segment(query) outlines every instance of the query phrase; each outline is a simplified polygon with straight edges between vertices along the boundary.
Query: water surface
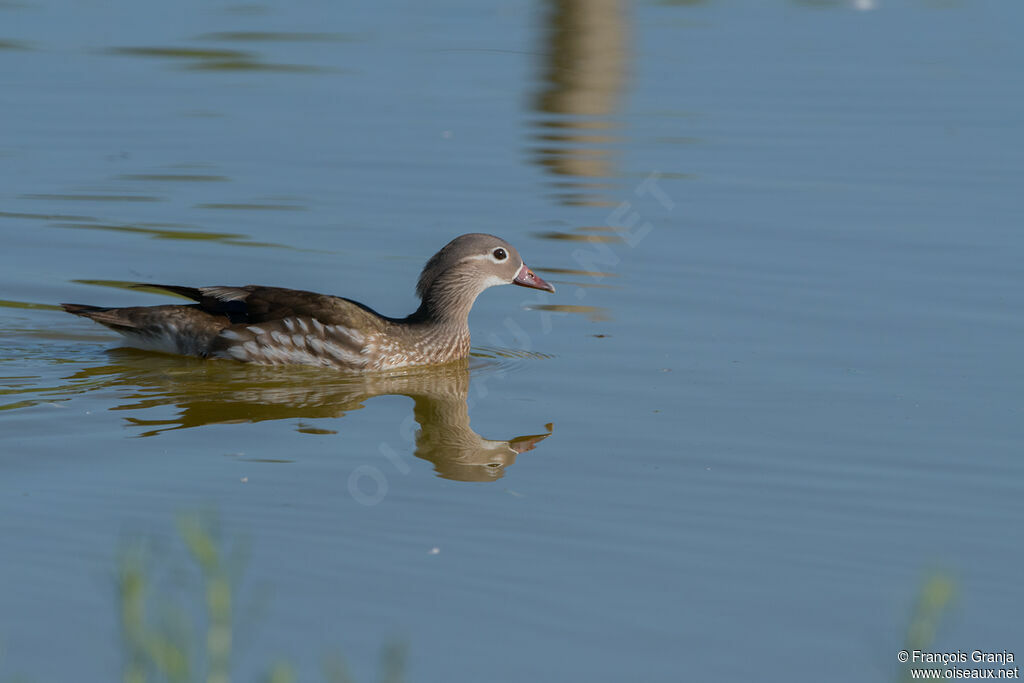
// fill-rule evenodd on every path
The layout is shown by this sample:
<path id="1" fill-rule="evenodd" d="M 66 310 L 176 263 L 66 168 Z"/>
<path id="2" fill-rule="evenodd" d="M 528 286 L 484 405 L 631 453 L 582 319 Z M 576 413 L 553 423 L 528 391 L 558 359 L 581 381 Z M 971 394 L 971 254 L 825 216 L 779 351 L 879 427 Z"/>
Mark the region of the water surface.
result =
<path id="1" fill-rule="evenodd" d="M 952 578 L 958 593 L 929 646 L 938 651 L 1015 649 L 1022 642 L 1019 526 L 1024 519 L 1020 338 L 1024 337 L 1019 147 L 1022 141 L 1020 6 L 993 2 L 600 2 L 376 4 L 372 6 L 24 3 L 0 5 L 0 69 L 4 75 L 0 205 L 0 585 L 0 677 L 22 673 L 41 681 L 116 679 L 122 662 L 114 578 L 116 553 L 128 538 L 154 538 L 174 557 L 176 513 L 215 509 L 226 537 L 247 539 L 249 556 L 239 595 L 265 595 L 263 609 L 239 613 L 233 668 L 237 681 L 263 676 L 277 656 L 291 660 L 302 678 L 316 680 L 324 653 L 343 653 L 358 680 L 371 680 L 380 646 L 396 637 L 409 643 L 409 681 L 821 680 L 894 680 L 919 586 L 933 570 Z M 264 284 L 339 293 L 393 316 L 414 310 L 413 282 L 425 259 L 457 233 L 499 233 L 559 290 L 555 296 L 502 287 L 483 294 L 471 318 L 475 354 L 466 366 L 372 378 L 206 362 L 118 349 L 116 334 L 55 309 L 58 301 L 134 306 L 174 301 L 126 283 Z"/>

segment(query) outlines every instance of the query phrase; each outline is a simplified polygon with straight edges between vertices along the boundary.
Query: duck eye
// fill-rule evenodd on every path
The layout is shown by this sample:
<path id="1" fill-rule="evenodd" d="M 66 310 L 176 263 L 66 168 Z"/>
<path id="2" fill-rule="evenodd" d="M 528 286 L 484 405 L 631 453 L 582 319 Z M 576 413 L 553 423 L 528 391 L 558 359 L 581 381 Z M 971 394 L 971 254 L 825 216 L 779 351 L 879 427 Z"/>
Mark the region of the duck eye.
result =
<path id="1" fill-rule="evenodd" d="M 507 259 L 507 252 L 502 248 L 498 248 L 493 251 L 493 255 L 495 259 L 499 260 L 499 261 Z"/>

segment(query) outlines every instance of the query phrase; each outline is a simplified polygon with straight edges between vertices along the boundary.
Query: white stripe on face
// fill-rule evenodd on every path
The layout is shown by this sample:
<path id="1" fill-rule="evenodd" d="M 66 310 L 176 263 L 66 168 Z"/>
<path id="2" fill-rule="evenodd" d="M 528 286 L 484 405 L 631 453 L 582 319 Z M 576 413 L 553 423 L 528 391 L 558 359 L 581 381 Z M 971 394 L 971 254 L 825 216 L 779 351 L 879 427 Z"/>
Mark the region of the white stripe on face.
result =
<path id="1" fill-rule="evenodd" d="M 504 247 L 496 246 L 486 253 L 463 257 L 460 261 L 479 260 L 486 260 L 496 264 L 504 265 L 508 263 L 509 256 L 502 260 L 500 260 L 493 256 L 493 251 L 499 248 L 504 249 L 508 254 L 508 250 Z"/>

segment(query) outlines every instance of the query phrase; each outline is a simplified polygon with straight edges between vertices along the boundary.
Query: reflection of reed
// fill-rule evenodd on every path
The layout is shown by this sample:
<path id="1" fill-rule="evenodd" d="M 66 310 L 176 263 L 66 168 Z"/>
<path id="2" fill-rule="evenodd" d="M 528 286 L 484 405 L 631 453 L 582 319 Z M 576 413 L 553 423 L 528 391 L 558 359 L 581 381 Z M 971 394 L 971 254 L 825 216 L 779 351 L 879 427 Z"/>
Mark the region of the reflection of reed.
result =
<path id="1" fill-rule="evenodd" d="M 61 222 L 50 224 L 57 228 L 91 230 L 124 233 L 148 236 L 155 239 L 205 241 L 214 242 L 236 246 L 275 248 L 291 248 L 284 245 L 250 240 L 247 235 L 239 233 L 222 233 L 203 231 L 184 225 L 164 223 L 143 223 L 135 225 L 125 225 L 107 224 L 96 222 Z"/>
<path id="2" fill-rule="evenodd" d="M 620 0 L 550 0 L 548 4 L 543 85 L 536 98 L 535 109 L 543 115 L 538 124 L 542 129 L 533 135 L 544 145 L 537 150 L 538 162 L 556 175 L 598 178 L 615 176 L 615 165 L 611 146 L 617 141 L 616 127 L 609 117 L 615 112 L 626 78 L 627 40 L 624 13 Z M 578 205 L 603 205 L 608 202 L 595 193 L 593 182 L 560 183 L 557 195 L 562 203 Z"/>
<path id="3" fill-rule="evenodd" d="M 311 73 L 331 71 L 317 66 L 275 63 L 263 61 L 260 54 L 256 52 L 233 49 L 150 46 L 112 47 L 104 51 L 107 54 L 133 57 L 166 59 L 184 64 L 186 69 L 198 71 L 252 71 L 290 73 Z"/>
<path id="4" fill-rule="evenodd" d="M 288 419 L 336 418 L 363 407 L 365 400 L 382 395 L 406 395 L 414 400 L 413 415 L 420 427 L 415 437 L 415 456 L 431 462 L 440 477 L 463 481 L 491 481 L 503 477 L 505 467 L 514 463 L 517 454 L 530 450 L 550 433 L 550 424 L 546 433 L 503 440 L 487 440 L 471 429 L 467 403 L 470 376 L 467 361 L 401 373 L 353 375 L 302 368 L 281 369 L 228 363 L 189 361 L 126 349 L 111 350 L 115 364 L 84 369 L 69 377 L 69 389 L 88 390 L 121 387 L 130 389 L 127 401 L 114 410 L 136 411 L 172 404 L 179 412 L 169 419 L 126 418 L 129 424 L 147 429 L 140 435 L 149 437 L 164 431 L 219 424 Z M 330 430 L 299 429 L 321 434 Z"/>

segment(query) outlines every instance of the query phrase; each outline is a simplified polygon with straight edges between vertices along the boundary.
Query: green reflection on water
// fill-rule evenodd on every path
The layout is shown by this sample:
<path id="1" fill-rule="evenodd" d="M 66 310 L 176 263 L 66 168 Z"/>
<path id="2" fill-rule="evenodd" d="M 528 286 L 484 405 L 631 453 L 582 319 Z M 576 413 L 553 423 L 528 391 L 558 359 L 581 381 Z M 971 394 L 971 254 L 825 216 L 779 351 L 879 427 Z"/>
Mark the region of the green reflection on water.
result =
<path id="1" fill-rule="evenodd" d="M 155 239 L 176 240 L 210 241 L 237 246 L 291 249 L 291 247 L 276 243 L 252 241 L 247 239 L 248 235 L 237 233 L 221 233 L 193 230 L 177 230 L 163 227 L 140 225 L 118 225 L 98 223 L 53 223 L 52 227 L 72 229 L 86 229 L 147 235 Z"/>
<path id="2" fill-rule="evenodd" d="M 616 234 L 612 233 L 597 234 L 593 232 L 574 232 L 549 231 L 533 233 L 535 236 L 544 239 L 598 243 L 614 243 L 621 242 L 622 238 Z"/>
<path id="3" fill-rule="evenodd" d="M 316 73 L 327 72 L 340 73 L 340 70 L 306 65 L 270 63 L 266 62 L 240 59 L 238 60 L 205 60 L 190 64 L 186 68 L 190 70 L 209 71 L 252 71 L 290 73 Z"/>
<path id="4" fill-rule="evenodd" d="M 298 32 L 233 31 L 223 32 L 206 33 L 197 37 L 196 40 L 252 42 L 353 42 L 359 39 L 354 34 L 332 33 Z"/>
<path id="5" fill-rule="evenodd" d="M 34 213 L 8 212 L 0 211 L 0 218 L 26 219 L 33 220 L 70 221 L 93 221 L 97 219 L 87 216 L 70 215 L 62 214 L 44 214 Z"/>
<path id="6" fill-rule="evenodd" d="M 62 310 L 59 306 L 48 304 L 32 303 L 7 300 L 0 300 L 0 307 L 7 308 L 23 309 L 42 310 L 53 310 L 57 311 Z"/>
<path id="7" fill-rule="evenodd" d="M 7 404 L 0 404 L 0 411 L 17 409 L 30 407 L 37 404 L 38 401 L 26 400 L 16 402 Z M 7 392 L 0 392 L 0 395 L 2 395 Z"/>
<path id="8" fill-rule="evenodd" d="M 337 71 L 317 66 L 273 63 L 262 61 L 259 54 L 253 52 L 229 49 L 174 47 L 127 46 L 104 49 L 103 53 L 113 55 L 179 60 L 187 62 L 186 68 L 191 70 L 232 71 L 252 71 L 302 73 Z"/>
<path id="9" fill-rule="evenodd" d="M 547 273 L 551 273 L 586 276 L 595 278 L 618 277 L 618 273 L 613 273 L 598 271 L 551 267 L 535 268 L 534 270 Z"/>
<path id="10" fill-rule="evenodd" d="M 527 310 L 537 310 L 564 313 L 581 314 L 586 316 L 591 322 L 599 322 L 611 320 L 609 310 L 603 307 L 580 305 L 550 304 L 538 304 L 529 306 Z"/>
<path id="11" fill-rule="evenodd" d="M 116 47 L 105 50 L 106 54 L 151 57 L 191 59 L 251 59 L 256 57 L 252 53 L 236 50 L 208 48 L 153 47 Z"/>

